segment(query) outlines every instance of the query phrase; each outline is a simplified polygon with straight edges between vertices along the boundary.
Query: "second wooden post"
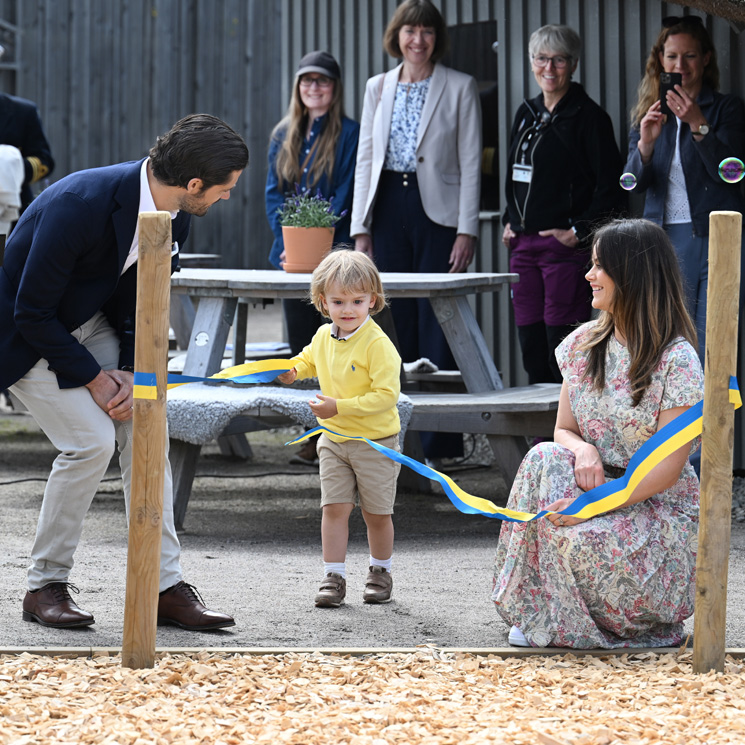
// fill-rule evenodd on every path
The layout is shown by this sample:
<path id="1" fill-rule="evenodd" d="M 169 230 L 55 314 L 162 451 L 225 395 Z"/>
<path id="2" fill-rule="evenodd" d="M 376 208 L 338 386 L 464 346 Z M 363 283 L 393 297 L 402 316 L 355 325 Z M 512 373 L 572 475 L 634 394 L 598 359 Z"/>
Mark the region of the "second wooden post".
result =
<path id="1" fill-rule="evenodd" d="M 701 470 L 701 496 L 694 620 L 694 672 L 724 671 L 728 562 L 730 546 L 734 428 L 734 407 L 729 401 L 729 377 L 736 373 L 739 301 L 742 216 L 739 212 L 719 211 L 710 214 L 709 263 L 705 364 L 705 378 Z"/>
<path id="2" fill-rule="evenodd" d="M 131 669 L 154 666 L 160 564 L 167 427 L 166 422 L 166 396 L 171 260 L 171 221 L 169 212 L 140 213 L 135 350 L 135 368 L 138 373 L 155 374 L 157 382 L 154 398 L 135 398 L 134 411 L 128 553 L 122 658 L 122 665 Z"/>

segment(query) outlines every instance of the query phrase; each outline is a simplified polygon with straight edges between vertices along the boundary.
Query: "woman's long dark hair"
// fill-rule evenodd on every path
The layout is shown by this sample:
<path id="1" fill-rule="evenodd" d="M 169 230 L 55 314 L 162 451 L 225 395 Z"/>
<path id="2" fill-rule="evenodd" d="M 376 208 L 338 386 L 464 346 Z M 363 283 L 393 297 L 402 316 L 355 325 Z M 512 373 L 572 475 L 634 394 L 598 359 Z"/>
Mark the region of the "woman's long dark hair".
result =
<path id="1" fill-rule="evenodd" d="M 643 397 L 664 351 L 676 338 L 683 337 L 696 349 L 696 332 L 686 308 L 682 280 L 675 251 L 665 231 L 655 224 L 643 219 L 621 219 L 607 224 L 595 233 L 593 243 L 597 263 L 615 283 L 611 311 L 602 311 L 582 349 L 588 351 L 588 363 L 585 376 L 593 381 L 594 389 L 601 390 L 605 384 L 605 355 L 608 341 L 616 328 L 625 338 L 631 360 L 629 375 L 633 405 L 637 406 Z"/>

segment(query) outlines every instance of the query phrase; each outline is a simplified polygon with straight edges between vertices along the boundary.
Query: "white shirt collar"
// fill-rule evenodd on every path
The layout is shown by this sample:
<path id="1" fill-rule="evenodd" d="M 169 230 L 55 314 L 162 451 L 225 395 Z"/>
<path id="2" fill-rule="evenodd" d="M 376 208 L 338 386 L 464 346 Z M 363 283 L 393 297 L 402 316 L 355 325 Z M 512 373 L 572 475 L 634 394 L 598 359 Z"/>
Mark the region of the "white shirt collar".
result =
<path id="1" fill-rule="evenodd" d="M 143 212 L 158 211 L 149 184 L 147 167 L 150 159 L 145 159 L 142 164 L 140 175 L 140 199 L 139 203 L 138 214 Z M 178 210 L 174 211 L 169 211 L 172 220 L 178 215 Z"/>
<path id="2" fill-rule="evenodd" d="M 331 327 L 331 335 L 335 338 L 341 341 L 345 341 L 348 340 L 360 331 L 363 327 L 370 319 L 369 313 L 368 315 L 359 327 L 350 334 L 344 337 L 339 338 L 338 333 L 339 329 L 337 325 L 332 322 Z"/>
<path id="3" fill-rule="evenodd" d="M 149 185 L 147 167 L 149 159 L 145 159 L 142 164 L 140 171 L 140 196 L 138 209 L 138 213 L 158 211 Z M 139 222 L 136 226 L 133 238 L 127 258 L 121 272 L 123 274 L 137 261 L 139 245 Z M 169 212 L 172 220 L 177 216 L 178 210 Z M 178 245 L 174 243 L 172 254 L 178 252 Z"/>

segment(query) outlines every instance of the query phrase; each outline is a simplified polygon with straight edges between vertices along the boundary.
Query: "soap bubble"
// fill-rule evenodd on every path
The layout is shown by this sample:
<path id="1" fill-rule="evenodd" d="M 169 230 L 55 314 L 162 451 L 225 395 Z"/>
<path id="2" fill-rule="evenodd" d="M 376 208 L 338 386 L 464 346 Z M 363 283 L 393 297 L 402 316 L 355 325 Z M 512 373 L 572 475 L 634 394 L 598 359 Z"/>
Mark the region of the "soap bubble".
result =
<path id="1" fill-rule="evenodd" d="M 619 178 L 619 183 L 622 188 L 627 191 L 634 189 L 637 184 L 637 179 L 633 173 L 625 173 Z"/>
<path id="2" fill-rule="evenodd" d="M 726 183 L 736 183 L 743 179 L 745 175 L 745 165 L 742 160 L 734 157 L 724 159 L 720 164 L 718 168 L 719 175 Z"/>

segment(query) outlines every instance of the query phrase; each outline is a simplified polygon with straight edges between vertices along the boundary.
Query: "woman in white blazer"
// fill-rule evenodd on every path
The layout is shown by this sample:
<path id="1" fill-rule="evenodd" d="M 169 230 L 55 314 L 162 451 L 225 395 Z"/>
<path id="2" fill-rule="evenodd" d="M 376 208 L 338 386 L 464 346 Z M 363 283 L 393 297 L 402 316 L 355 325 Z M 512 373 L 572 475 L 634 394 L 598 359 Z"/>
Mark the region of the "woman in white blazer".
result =
<path id="1" fill-rule="evenodd" d="M 481 115 L 476 81 L 470 76 L 437 64 L 448 48 L 445 21 L 430 0 L 405 0 L 393 14 L 384 36 L 385 51 L 403 61 L 397 68 L 368 80 L 363 107 L 356 168 L 351 227 L 356 249 L 372 256 L 381 272 L 464 272 L 472 260 L 478 228 L 481 152 Z M 390 302 L 403 361 L 426 357 L 442 369 L 456 368 L 451 352 L 427 299 L 396 299 Z M 458 454 L 460 437 L 422 438 L 426 454 L 430 459 Z"/>

